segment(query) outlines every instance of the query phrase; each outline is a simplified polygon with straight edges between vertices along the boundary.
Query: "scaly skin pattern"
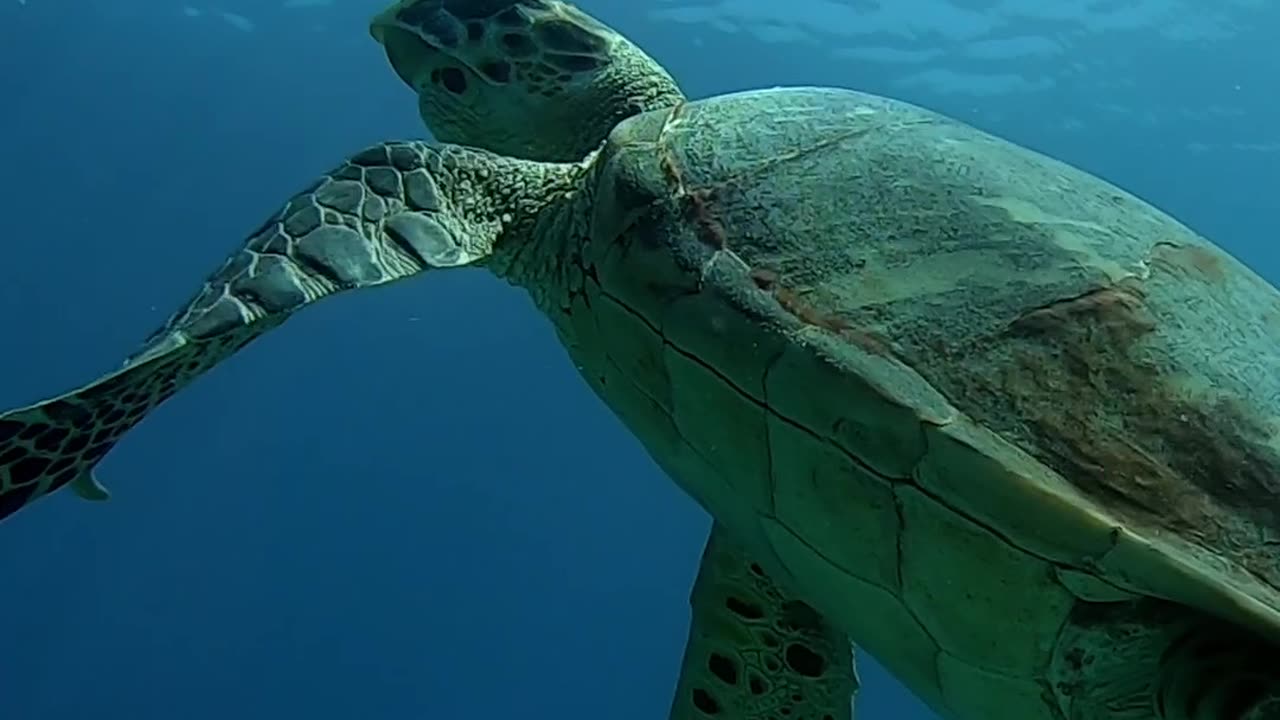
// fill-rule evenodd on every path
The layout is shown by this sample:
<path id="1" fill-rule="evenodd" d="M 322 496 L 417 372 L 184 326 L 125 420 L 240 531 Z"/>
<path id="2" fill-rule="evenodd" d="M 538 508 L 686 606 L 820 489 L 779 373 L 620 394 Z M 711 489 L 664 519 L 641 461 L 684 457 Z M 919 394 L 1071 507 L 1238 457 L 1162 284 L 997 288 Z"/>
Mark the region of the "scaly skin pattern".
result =
<path id="1" fill-rule="evenodd" d="M 175 392 L 302 308 L 339 291 L 378 286 L 432 269 L 483 263 L 498 243 L 522 244 L 539 217 L 571 190 L 579 172 L 576 166 L 541 164 L 504 158 L 482 151 L 416 142 L 386 142 L 359 152 L 289 201 L 214 272 L 193 299 L 171 317 L 121 369 L 63 395 L 0 415 L 0 519 L 88 474 L 124 434 Z"/>

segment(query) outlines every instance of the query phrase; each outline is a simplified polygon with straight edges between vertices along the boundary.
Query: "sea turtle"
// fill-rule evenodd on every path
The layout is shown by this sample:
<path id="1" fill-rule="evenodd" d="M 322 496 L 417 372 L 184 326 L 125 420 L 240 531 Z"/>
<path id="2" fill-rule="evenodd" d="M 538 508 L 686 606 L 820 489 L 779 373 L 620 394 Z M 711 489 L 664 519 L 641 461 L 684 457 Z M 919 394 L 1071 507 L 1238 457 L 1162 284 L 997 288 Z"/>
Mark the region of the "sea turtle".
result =
<path id="1" fill-rule="evenodd" d="M 340 290 L 369 287 L 434 269 L 479 265 L 528 290 L 585 378 L 659 464 L 716 519 L 691 598 L 693 621 L 671 717 L 708 720 L 849 720 L 856 684 L 851 639 L 948 720 L 1262 720 L 1280 717 L 1280 526 L 1277 505 L 1280 294 L 1246 267 L 1159 210 L 1079 170 L 910 104 L 841 88 L 773 88 L 686 101 L 673 79 L 629 40 L 557 0 L 402 0 L 371 25 L 398 74 L 417 91 L 424 118 L 440 139 L 472 146 L 389 141 L 360 151 L 283 205 L 121 369 L 58 397 L 0 415 L 0 517 L 64 485 L 103 498 L 91 468 L 150 410 L 203 372 L 303 307 Z"/>

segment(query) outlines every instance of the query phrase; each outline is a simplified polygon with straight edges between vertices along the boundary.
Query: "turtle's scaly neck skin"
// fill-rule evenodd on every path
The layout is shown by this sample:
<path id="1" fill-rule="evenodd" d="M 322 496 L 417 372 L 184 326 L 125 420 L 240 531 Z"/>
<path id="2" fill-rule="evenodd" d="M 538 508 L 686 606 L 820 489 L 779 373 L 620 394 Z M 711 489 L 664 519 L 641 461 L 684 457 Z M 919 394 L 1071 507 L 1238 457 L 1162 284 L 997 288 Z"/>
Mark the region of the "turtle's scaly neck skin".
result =
<path id="1" fill-rule="evenodd" d="M 595 199 L 593 161 L 598 155 L 594 153 L 580 163 L 527 163 L 530 170 L 521 180 L 538 183 L 535 190 L 525 191 L 523 195 L 540 199 L 512 217 L 484 266 L 495 275 L 528 292 L 535 305 L 550 318 L 560 332 L 565 331 L 559 318 L 568 306 L 568 298 L 582 283 L 584 270 L 581 261 L 582 247 L 588 241 L 590 210 Z"/>

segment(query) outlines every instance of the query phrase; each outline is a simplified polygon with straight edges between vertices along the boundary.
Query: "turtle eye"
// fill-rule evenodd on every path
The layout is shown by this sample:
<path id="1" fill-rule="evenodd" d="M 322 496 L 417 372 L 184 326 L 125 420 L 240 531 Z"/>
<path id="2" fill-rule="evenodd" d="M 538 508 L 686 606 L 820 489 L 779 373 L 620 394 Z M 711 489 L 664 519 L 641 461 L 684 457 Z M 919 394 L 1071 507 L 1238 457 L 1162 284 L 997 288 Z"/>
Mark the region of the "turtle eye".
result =
<path id="1" fill-rule="evenodd" d="M 451 93 L 457 95 L 461 95 L 466 92 L 468 85 L 467 79 L 464 72 L 456 67 L 450 66 L 435 70 L 431 74 L 431 78 L 432 82 L 443 87 Z"/>

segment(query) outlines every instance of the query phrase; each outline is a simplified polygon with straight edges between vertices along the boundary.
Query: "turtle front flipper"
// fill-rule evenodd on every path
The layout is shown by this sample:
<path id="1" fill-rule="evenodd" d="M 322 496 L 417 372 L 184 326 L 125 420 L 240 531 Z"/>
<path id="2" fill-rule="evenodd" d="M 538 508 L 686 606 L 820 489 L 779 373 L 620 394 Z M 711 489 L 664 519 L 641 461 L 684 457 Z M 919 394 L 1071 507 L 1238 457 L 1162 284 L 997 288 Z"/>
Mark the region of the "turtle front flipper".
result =
<path id="1" fill-rule="evenodd" d="M 852 700 L 859 686 L 850 642 L 846 635 L 829 624 L 819 613 L 778 586 L 717 524 L 712 529 L 691 597 L 692 614 L 689 637 L 670 717 L 674 720 L 706 720 L 725 717 L 734 720 L 853 720 Z"/>
<path id="2" fill-rule="evenodd" d="M 42 496 L 69 484 L 83 497 L 105 500 L 106 490 L 93 478 L 92 467 L 145 415 L 186 384 L 307 305 L 339 291 L 380 285 L 430 269 L 463 266 L 488 257 L 499 237 L 545 199 L 538 182 L 553 168 L 499 158 L 482 152 L 416 142 L 377 144 L 355 155 L 295 197 L 254 233 L 206 282 L 193 299 L 167 321 L 122 368 L 73 391 L 33 405 L 0 414 L 0 519 Z"/>

